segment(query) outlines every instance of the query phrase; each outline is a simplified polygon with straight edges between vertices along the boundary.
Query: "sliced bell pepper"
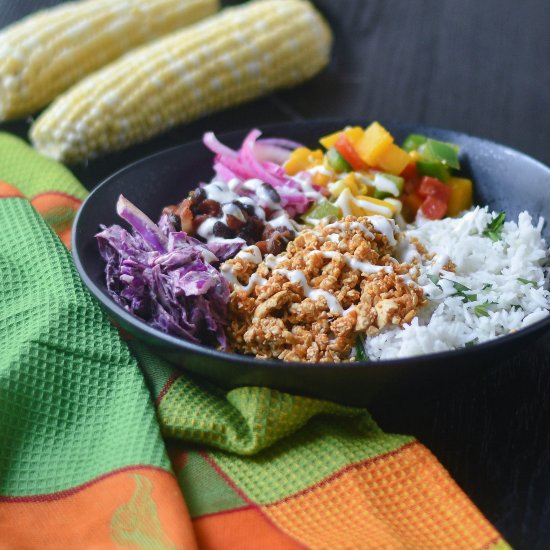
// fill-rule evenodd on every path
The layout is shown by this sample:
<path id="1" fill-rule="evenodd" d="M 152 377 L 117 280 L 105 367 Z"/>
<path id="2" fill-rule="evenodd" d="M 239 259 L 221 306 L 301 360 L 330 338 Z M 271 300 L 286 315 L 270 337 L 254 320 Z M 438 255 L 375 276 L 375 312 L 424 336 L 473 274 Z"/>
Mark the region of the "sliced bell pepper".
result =
<path id="1" fill-rule="evenodd" d="M 284 165 L 285 172 L 289 175 L 294 175 L 299 172 L 307 169 L 313 166 L 321 164 L 323 160 L 323 152 L 319 149 L 313 151 L 305 147 L 299 147 L 292 152 Z"/>
<path id="2" fill-rule="evenodd" d="M 374 190 L 373 196 L 374 198 L 382 200 L 386 199 L 390 197 L 394 197 L 395 196 L 391 193 L 386 191 L 382 191 L 377 189 Z"/>
<path id="3" fill-rule="evenodd" d="M 423 213 L 426 218 L 433 220 L 442 219 L 445 215 L 447 211 L 447 203 L 436 196 L 427 196 L 420 207 L 420 211 Z"/>
<path id="4" fill-rule="evenodd" d="M 351 200 L 351 208 L 355 216 L 375 215 L 378 214 L 390 218 L 396 214 L 397 210 L 394 204 L 389 203 L 383 200 L 368 196 L 358 195 Z"/>
<path id="5" fill-rule="evenodd" d="M 366 194 L 368 190 L 367 186 L 363 183 L 357 180 L 353 172 L 346 175 L 345 177 L 330 185 L 330 192 L 334 198 L 338 197 L 344 189 L 348 189 L 353 196 L 357 195 Z"/>
<path id="6" fill-rule="evenodd" d="M 338 218 L 342 217 L 342 213 L 341 209 L 337 206 L 326 200 L 324 200 L 316 204 L 307 211 L 303 216 L 304 219 L 310 219 L 319 220 L 329 216 L 333 216 Z"/>
<path id="7" fill-rule="evenodd" d="M 363 170 L 368 169 L 366 165 L 358 154 L 352 143 L 345 134 L 340 134 L 334 146 L 337 150 L 342 156 L 351 166 L 355 170 Z"/>
<path id="8" fill-rule="evenodd" d="M 427 142 L 427 137 L 422 135 L 416 134 L 411 134 L 403 141 L 402 147 L 405 151 L 409 152 L 418 150 L 420 146 Z"/>
<path id="9" fill-rule="evenodd" d="M 416 177 L 415 178 L 409 179 L 405 181 L 404 189 L 404 193 L 408 195 L 414 193 L 417 189 L 420 182 L 420 178 Z"/>
<path id="10" fill-rule="evenodd" d="M 399 197 L 403 191 L 404 187 L 404 179 L 398 176 L 392 174 L 376 173 L 373 182 L 375 189 L 373 197 L 383 199 L 389 196 Z"/>
<path id="11" fill-rule="evenodd" d="M 331 180 L 331 176 L 323 173 L 321 172 L 317 172 L 313 174 L 312 179 L 313 184 L 317 185 L 321 187 L 325 187 L 329 184 Z"/>
<path id="12" fill-rule="evenodd" d="M 395 175 L 400 175 L 410 162 L 410 157 L 408 153 L 396 145 L 392 143 L 379 155 L 376 165 L 385 171 Z"/>
<path id="13" fill-rule="evenodd" d="M 401 173 L 400 176 L 406 180 L 414 179 L 417 175 L 416 167 L 416 163 L 414 162 L 409 162 L 409 163 Z"/>
<path id="14" fill-rule="evenodd" d="M 426 140 L 425 144 L 421 147 L 420 151 L 424 159 L 428 161 L 437 162 L 454 169 L 459 169 L 460 167 L 458 156 L 459 148 L 457 145 L 432 139 L 431 138 Z"/>
<path id="15" fill-rule="evenodd" d="M 366 131 L 361 127 L 349 127 L 345 129 L 344 128 L 344 133 L 349 140 L 353 144 L 357 143 L 362 137 L 364 135 L 364 131 Z"/>
<path id="16" fill-rule="evenodd" d="M 358 127 L 349 127 L 339 131 L 333 133 L 326 136 L 322 137 L 319 141 L 327 150 L 335 146 L 335 144 L 341 134 L 344 133 L 349 140 L 353 143 L 359 140 L 362 136 L 364 132 L 363 128 L 356 126 Z"/>
<path id="17" fill-rule="evenodd" d="M 448 205 L 448 209 L 447 214 L 450 216 L 456 216 L 461 212 L 468 209 L 472 206 L 473 198 L 473 185 L 471 180 L 464 178 L 452 177 L 448 182 L 452 192 Z"/>
<path id="18" fill-rule="evenodd" d="M 339 152 L 335 147 L 331 147 L 326 153 L 325 157 L 329 166 L 339 173 L 344 172 L 349 172 L 353 169 L 351 166 Z"/>
<path id="19" fill-rule="evenodd" d="M 401 200 L 403 204 L 402 214 L 405 220 L 410 223 L 410 222 L 414 221 L 416 214 L 422 203 L 424 199 L 416 193 L 412 193 L 402 197 Z"/>
<path id="20" fill-rule="evenodd" d="M 440 162 L 434 161 L 418 160 L 416 164 L 416 169 L 418 174 L 422 176 L 430 176 L 438 179 L 442 181 L 447 181 L 450 177 L 450 173 L 448 168 Z"/>
<path id="21" fill-rule="evenodd" d="M 426 176 L 421 180 L 417 190 L 418 195 L 424 198 L 431 196 L 435 197 L 442 201 L 447 205 L 451 197 L 453 191 L 451 187 L 445 184 L 438 179 Z"/>
<path id="22" fill-rule="evenodd" d="M 377 166 L 379 158 L 389 147 L 393 142 L 393 138 L 387 130 L 377 122 L 373 122 L 366 129 L 361 139 L 354 143 L 358 154 L 365 163 L 370 166 Z"/>

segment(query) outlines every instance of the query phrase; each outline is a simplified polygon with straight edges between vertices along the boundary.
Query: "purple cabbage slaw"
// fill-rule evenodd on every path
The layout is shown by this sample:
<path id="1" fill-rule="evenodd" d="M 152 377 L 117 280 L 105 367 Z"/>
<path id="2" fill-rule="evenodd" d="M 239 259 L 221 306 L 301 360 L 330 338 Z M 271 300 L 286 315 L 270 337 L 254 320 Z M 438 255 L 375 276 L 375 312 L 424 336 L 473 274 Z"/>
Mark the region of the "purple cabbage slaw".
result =
<path id="1" fill-rule="evenodd" d="M 147 322 L 150 326 L 172 335 L 181 337 L 193 342 L 215 345 L 223 349 L 227 348 L 224 328 L 227 322 L 227 308 L 230 291 L 227 281 L 212 264 L 219 261 L 215 254 L 203 243 L 183 232 L 171 231 L 168 224 L 161 228 L 130 202 L 121 195 L 117 203 L 117 213 L 133 227 L 131 232 L 117 225 L 105 227 L 96 236 L 100 253 L 105 262 L 106 283 L 109 294 L 124 309 Z"/>

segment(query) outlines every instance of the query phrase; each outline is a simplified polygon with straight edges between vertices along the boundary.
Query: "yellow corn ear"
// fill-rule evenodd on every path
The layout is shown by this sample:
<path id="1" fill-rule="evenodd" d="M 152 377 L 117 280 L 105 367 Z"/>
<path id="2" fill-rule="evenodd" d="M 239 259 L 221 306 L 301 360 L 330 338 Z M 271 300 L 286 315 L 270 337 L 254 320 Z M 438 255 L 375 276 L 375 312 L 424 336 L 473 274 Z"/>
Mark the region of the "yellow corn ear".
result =
<path id="1" fill-rule="evenodd" d="M 0 119 L 8 119 L 27 115 L 46 105 L 58 95 L 85 76 L 112 61 L 130 49 L 212 14 L 219 9 L 219 0 L 88 0 L 65 3 L 30 15 L 0 32 Z"/>
<path id="2" fill-rule="evenodd" d="M 304 0 L 258 0 L 225 10 L 193 26 L 139 48 L 86 78 L 57 99 L 33 124 L 30 135 L 37 150 L 58 160 L 72 162 L 102 153 L 123 148 L 156 135 L 178 124 L 192 120 L 206 113 L 243 102 L 274 89 L 294 85 L 314 75 L 328 62 L 332 37 L 326 22 L 310 3 Z"/>

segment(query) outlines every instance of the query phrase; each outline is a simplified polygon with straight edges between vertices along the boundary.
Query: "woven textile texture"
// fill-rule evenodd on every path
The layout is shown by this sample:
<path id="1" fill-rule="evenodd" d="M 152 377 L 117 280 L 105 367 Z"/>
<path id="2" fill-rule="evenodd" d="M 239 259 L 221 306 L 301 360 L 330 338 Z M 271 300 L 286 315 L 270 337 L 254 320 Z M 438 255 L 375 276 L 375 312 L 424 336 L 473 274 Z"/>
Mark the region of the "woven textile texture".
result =
<path id="1" fill-rule="evenodd" d="M 23 143 L 0 138 L 0 162 L 9 155 L 12 173 L 29 182 L 19 187 L 4 181 L 0 190 L 0 549 L 42 548 L 234 549 L 273 548 L 505 549 L 509 547 L 428 450 L 412 437 L 384 434 L 366 411 L 261 388 L 240 388 L 226 392 L 175 369 L 136 341 L 125 342 L 80 282 L 67 248 L 25 197 L 49 192 L 51 180 L 42 181 L 37 166 L 45 160 L 29 150 Z M 62 199 L 74 192 L 76 201 L 81 198 L 73 176 L 58 166 L 56 183 L 64 188 Z"/>

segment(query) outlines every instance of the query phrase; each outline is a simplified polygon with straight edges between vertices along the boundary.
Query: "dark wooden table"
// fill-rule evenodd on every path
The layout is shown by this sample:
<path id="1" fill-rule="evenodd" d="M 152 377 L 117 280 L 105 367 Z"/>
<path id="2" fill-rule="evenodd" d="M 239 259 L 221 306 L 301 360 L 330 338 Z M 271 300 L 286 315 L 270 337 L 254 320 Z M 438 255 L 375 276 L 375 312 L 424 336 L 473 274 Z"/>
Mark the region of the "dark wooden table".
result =
<path id="1" fill-rule="evenodd" d="M 281 121 L 326 117 L 347 117 L 410 122 L 453 129 L 508 144 L 550 165 L 550 4 L 549 0 L 317 0 L 317 4 L 330 20 L 336 37 L 331 65 L 323 74 L 297 88 L 275 94 L 224 113 L 213 115 L 118 154 L 72 168 L 89 189 L 127 163 L 168 146 L 199 138 L 207 128 L 220 132 Z M 550 548 L 550 334 L 514 358 L 490 366 L 484 373 L 436 395 L 415 396 L 409 401 L 378 408 L 374 414 L 385 430 L 414 434 L 432 450 L 476 504 L 516 548 Z M 55 0 L 0 0 L 0 28 L 41 7 L 59 3 Z M 26 136 L 28 120 L 2 124 L 0 128 Z"/>

